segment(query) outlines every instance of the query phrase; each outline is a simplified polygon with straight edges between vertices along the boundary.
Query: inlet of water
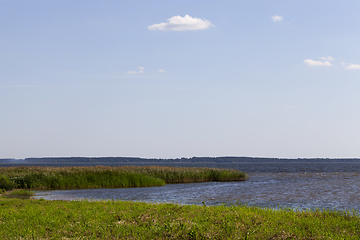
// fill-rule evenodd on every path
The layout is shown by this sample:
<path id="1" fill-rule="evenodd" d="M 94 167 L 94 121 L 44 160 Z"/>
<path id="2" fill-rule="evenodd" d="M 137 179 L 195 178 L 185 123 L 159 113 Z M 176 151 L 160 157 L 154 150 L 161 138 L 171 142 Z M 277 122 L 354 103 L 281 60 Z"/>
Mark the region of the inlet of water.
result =
<path id="1" fill-rule="evenodd" d="M 241 182 L 215 182 L 199 183 L 177 184 L 170 184 L 160 187 L 138 188 L 102 189 L 35 191 L 35 198 L 42 198 L 50 200 L 68 200 L 91 199 L 112 199 L 153 202 L 167 202 L 183 204 L 199 204 L 203 201 L 208 205 L 243 203 L 252 205 L 275 208 L 279 205 L 285 207 L 304 209 L 336 209 L 340 210 L 351 209 L 360 210 L 360 173 L 354 172 L 302 172 L 257 172 L 249 173 L 249 180 Z"/>

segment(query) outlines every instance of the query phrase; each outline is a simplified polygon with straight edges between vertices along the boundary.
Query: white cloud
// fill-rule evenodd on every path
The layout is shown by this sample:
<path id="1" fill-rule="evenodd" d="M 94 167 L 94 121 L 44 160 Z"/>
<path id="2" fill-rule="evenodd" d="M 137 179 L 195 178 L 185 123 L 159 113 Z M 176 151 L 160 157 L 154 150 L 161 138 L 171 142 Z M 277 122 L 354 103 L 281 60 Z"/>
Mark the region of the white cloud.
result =
<path id="1" fill-rule="evenodd" d="M 307 66 L 332 66 L 332 64 L 330 62 L 326 61 L 318 61 L 310 59 L 307 59 L 303 61 Z"/>
<path id="2" fill-rule="evenodd" d="M 272 19 L 272 21 L 277 22 L 281 22 L 283 19 L 283 17 L 278 15 L 273 16 L 271 17 Z"/>
<path id="3" fill-rule="evenodd" d="M 344 66 L 345 69 L 350 70 L 355 70 L 360 69 L 360 64 L 355 64 L 343 62 L 340 62 L 341 65 Z"/>
<path id="4" fill-rule="evenodd" d="M 138 67 L 139 69 L 139 73 L 144 73 L 144 69 L 146 68 L 143 67 Z"/>
<path id="5" fill-rule="evenodd" d="M 145 68 L 143 67 L 138 67 L 139 69 L 138 73 L 137 71 L 127 71 L 127 74 L 131 74 L 144 73 Z"/>
<path id="6" fill-rule="evenodd" d="M 351 70 L 355 70 L 360 69 L 360 64 L 350 64 L 344 68 L 347 68 L 345 69 Z"/>
<path id="7" fill-rule="evenodd" d="M 212 26 L 214 26 L 211 22 L 205 19 L 195 18 L 188 16 L 190 15 L 186 15 L 183 17 L 179 16 L 174 16 L 170 18 L 165 22 L 160 23 L 151 25 L 146 28 L 149 30 L 170 31 L 178 31 L 193 30 L 197 30 L 206 29 Z"/>
<path id="8" fill-rule="evenodd" d="M 163 73 L 167 72 L 166 71 L 162 69 L 159 69 L 158 72 Z"/>
<path id="9" fill-rule="evenodd" d="M 332 57 L 328 56 L 326 57 L 319 57 L 319 59 L 326 61 L 332 61 L 336 60 Z"/>
<path id="10" fill-rule="evenodd" d="M 329 62 L 331 61 L 335 61 L 336 60 L 332 57 L 329 56 L 325 57 L 320 57 L 318 58 L 324 61 L 318 61 L 310 59 L 307 59 L 303 61 L 307 66 L 331 66 L 333 65 Z M 341 61 L 341 62 L 338 63 L 343 66 L 344 66 L 345 69 L 350 70 L 360 70 L 360 64 L 357 64 L 349 63 Z"/>

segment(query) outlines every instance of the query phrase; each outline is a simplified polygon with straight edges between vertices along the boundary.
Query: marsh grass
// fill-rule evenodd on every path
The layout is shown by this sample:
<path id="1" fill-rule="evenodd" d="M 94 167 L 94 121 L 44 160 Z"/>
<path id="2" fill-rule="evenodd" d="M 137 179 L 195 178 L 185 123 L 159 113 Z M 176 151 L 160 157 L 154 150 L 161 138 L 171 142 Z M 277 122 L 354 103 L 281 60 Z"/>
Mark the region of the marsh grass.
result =
<path id="1" fill-rule="evenodd" d="M 103 166 L 81 167 L 4 167 L 0 168 L 0 187 L 9 190 L 13 188 L 32 189 L 58 189 L 111 188 L 134 187 L 138 187 L 161 186 L 167 183 L 205 182 L 206 181 L 237 181 L 246 179 L 246 175 L 238 170 L 207 168 L 191 168 L 169 167 L 147 166 L 125 166 L 117 167 Z"/>
<path id="2" fill-rule="evenodd" d="M 0 189 L 9 190 L 13 189 L 14 185 L 14 182 L 10 180 L 8 176 L 4 174 L 0 174 Z"/>
<path id="3" fill-rule="evenodd" d="M 35 194 L 31 191 L 29 191 L 21 189 L 20 190 L 16 190 L 9 192 L 4 195 L 4 197 L 9 198 L 15 198 L 28 199 L 34 195 Z"/>
<path id="4" fill-rule="evenodd" d="M 186 183 L 216 181 L 242 181 L 247 179 L 247 175 L 239 170 L 231 169 L 204 168 L 198 167 L 181 167 L 147 166 L 128 166 L 124 167 L 125 171 L 135 172 L 163 179 L 167 183 Z"/>
<path id="5" fill-rule="evenodd" d="M 359 239 L 360 233 L 360 221 L 358 216 L 349 212 L 331 211 L 299 211 L 288 209 L 269 209 L 245 206 L 210 206 L 142 203 L 138 202 L 112 201 L 54 201 L 10 199 L 0 198 L 0 238 L 5 239 L 67 239 L 71 238 L 84 239 Z"/>

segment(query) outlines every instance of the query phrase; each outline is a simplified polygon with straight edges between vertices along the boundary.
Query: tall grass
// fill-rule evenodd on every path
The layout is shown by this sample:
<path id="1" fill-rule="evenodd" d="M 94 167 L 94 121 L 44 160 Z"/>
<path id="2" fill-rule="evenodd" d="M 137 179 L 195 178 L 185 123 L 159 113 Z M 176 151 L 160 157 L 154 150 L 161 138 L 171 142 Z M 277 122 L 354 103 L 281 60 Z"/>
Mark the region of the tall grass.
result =
<path id="1" fill-rule="evenodd" d="M 13 189 L 14 185 L 15 185 L 13 181 L 10 180 L 8 176 L 4 174 L 0 174 L 0 189 L 9 190 Z"/>
<path id="2" fill-rule="evenodd" d="M 246 174 L 236 170 L 208 168 L 191 168 L 169 167 L 147 166 L 127 166 L 115 167 L 103 166 L 81 167 L 22 167 L 4 167 L 0 168 L 0 187 L 9 190 L 13 188 L 34 189 L 59 189 L 94 188 L 111 188 L 134 187 L 139 187 L 160 186 L 166 183 L 205 182 L 203 181 L 237 181 L 246 179 Z"/>
<path id="3" fill-rule="evenodd" d="M 127 172 L 115 171 L 111 169 L 99 168 L 94 167 L 88 168 L 59 168 L 37 167 L 16 167 L 12 168 L 1 168 L 0 171 L 5 178 L 11 182 L 10 186 L 14 188 L 31 189 L 68 189 L 103 188 L 113 188 L 136 187 L 163 186 L 166 183 L 161 179 L 133 172 Z M 8 187 L 7 190 L 12 189 Z"/>
<path id="4" fill-rule="evenodd" d="M 128 166 L 123 169 L 131 172 L 136 172 L 155 177 L 163 179 L 167 183 L 180 183 L 197 182 L 220 181 L 242 181 L 247 179 L 247 175 L 239 170 L 231 169 L 202 168 L 198 167 L 176 167 L 142 166 Z"/>

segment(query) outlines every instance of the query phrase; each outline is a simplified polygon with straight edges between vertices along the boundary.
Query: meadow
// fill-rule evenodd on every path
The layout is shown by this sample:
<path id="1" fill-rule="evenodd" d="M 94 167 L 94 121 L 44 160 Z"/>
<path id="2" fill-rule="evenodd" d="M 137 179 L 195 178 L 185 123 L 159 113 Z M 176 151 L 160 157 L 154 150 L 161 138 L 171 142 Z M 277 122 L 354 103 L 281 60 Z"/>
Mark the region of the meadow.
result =
<path id="1" fill-rule="evenodd" d="M 10 198 L 0 197 L 0 238 L 5 239 L 360 239 L 360 219 L 356 214 L 348 212 L 326 211 L 299 211 L 287 209 L 269 209 L 246 206 L 210 206 L 167 204 L 119 201 L 52 201 Z"/>
<path id="2" fill-rule="evenodd" d="M 18 167 L 0 167 L 0 189 L 10 190 L 15 188 L 20 189 L 74 189 L 97 188 L 112 188 L 161 186 L 167 183 L 184 183 L 214 181 L 241 181 L 247 178 L 246 174 L 237 170 L 229 169 L 203 168 L 160 167 L 158 166 L 122 166 L 118 167 L 102 166 L 80 167 L 29 167 L 22 166 Z"/>

